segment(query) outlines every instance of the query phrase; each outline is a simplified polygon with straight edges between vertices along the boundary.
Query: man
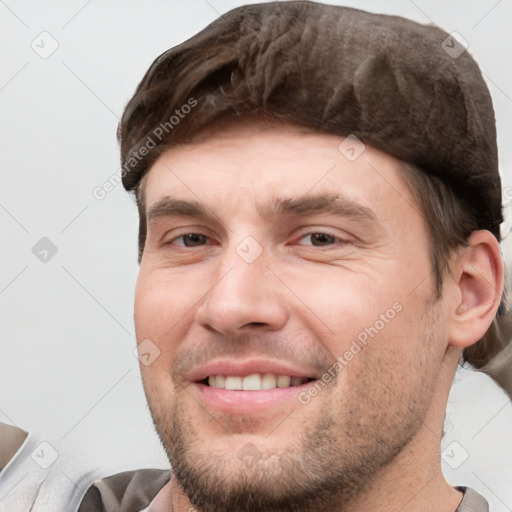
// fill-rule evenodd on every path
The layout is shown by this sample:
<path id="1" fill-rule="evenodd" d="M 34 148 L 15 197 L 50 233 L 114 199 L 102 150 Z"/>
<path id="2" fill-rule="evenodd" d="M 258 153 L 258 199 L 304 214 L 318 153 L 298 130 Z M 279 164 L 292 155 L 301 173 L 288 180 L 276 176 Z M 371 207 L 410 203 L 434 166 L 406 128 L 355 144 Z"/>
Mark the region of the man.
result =
<path id="1" fill-rule="evenodd" d="M 126 109 L 119 128 L 124 187 L 135 192 L 140 215 L 139 247 L 140 271 L 136 292 L 135 319 L 144 388 L 153 419 L 173 472 L 151 470 L 121 474 L 96 483 L 85 496 L 80 510 L 215 511 L 487 511 L 487 501 L 470 489 L 449 486 L 440 467 L 440 449 L 446 400 L 460 358 L 483 369 L 504 346 L 500 338 L 488 334 L 500 307 L 503 288 L 503 268 L 499 246 L 502 217 L 494 116 L 490 96 L 475 62 L 453 38 L 439 29 L 390 16 L 307 2 L 289 2 L 245 6 L 229 12 L 194 37 L 160 56 L 150 67 Z"/>

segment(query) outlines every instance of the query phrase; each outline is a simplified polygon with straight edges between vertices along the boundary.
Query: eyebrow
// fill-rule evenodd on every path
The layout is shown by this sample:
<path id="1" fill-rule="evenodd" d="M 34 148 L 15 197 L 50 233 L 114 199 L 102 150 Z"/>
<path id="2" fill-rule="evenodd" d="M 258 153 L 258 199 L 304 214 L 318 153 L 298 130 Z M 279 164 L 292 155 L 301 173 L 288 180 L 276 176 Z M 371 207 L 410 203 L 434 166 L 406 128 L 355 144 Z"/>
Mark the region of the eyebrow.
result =
<path id="1" fill-rule="evenodd" d="M 312 195 L 295 198 L 273 198 L 262 214 L 269 217 L 275 217 L 287 215 L 298 215 L 298 216 L 322 213 L 329 213 L 345 217 L 352 217 L 361 220 L 369 221 L 373 223 L 378 223 L 377 217 L 373 210 L 354 201 L 345 196 L 338 194 L 322 194 L 318 195 Z"/>
<path id="2" fill-rule="evenodd" d="M 200 202 L 171 198 L 173 197 L 166 196 L 158 201 L 147 210 L 147 218 L 148 224 L 152 224 L 162 217 L 170 217 L 177 216 L 193 218 L 206 218 L 214 216 L 208 214 L 204 206 Z"/>
<path id="3" fill-rule="evenodd" d="M 379 225 L 377 217 L 373 210 L 339 194 L 320 194 L 318 195 L 310 195 L 294 198 L 275 197 L 263 208 L 257 207 L 259 214 L 265 217 L 274 218 L 293 215 L 302 216 L 324 213 L 329 213 Z M 161 217 L 179 216 L 193 218 L 214 218 L 200 202 L 178 199 L 166 196 L 150 207 L 147 213 L 148 223 L 153 223 Z"/>

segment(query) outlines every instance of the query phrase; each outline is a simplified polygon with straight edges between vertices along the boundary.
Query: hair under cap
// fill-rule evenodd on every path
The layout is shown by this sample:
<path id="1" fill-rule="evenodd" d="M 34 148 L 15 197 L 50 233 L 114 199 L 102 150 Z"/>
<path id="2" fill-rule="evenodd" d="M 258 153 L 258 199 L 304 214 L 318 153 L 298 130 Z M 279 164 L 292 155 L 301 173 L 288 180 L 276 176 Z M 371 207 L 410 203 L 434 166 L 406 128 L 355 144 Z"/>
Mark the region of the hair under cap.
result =
<path id="1" fill-rule="evenodd" d="M 275 2 L 243 6 L 229 11 L 189 40 L 165 52 L 153 62 L 126 108 L 119 127 L 124 186 L 128 190 L 134 190 L 145 173 L 164 150 L 223 116 L 240 118 L 263 115 L 345 137 L 352 133 L 362 141 L 441 179 L 453 189 L 458 198 L 474 210 L 480 229 L 488 229 L 500 240 L 499 227 L 503 220 L 494 113 L 490 94 L 475 61 L 454 38 L 435 26 L 423 25 L 400 17 L 370 13 L 356 9 L 308 2 Z M 155 128 L 169 120 L 176 110 L 191 99 L 198 102 L 196 107 L 160 138 L 155 136 Z M 145 145 L 150 148 L 142 158 L 140 149 Z"/>

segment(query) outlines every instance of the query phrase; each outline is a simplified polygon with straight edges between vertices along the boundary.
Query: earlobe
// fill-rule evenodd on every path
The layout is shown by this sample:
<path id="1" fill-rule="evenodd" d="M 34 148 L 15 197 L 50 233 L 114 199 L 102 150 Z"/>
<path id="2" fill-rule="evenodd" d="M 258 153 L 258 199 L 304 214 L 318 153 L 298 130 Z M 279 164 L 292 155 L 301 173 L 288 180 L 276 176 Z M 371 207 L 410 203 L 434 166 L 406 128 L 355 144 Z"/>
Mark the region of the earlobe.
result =
<path id="1" fill-rule="evenodd" d="M 500 303 L 503 287 L 504 273 L 499 244 L 495 237 L 487 230 L 474 231 L 468 240 L 468 247 L 464 248 L 455 260 L 452 267 L 455 280 L 453 284 L 456 292 L 451 316 L 449 345 L 464 348 L 469 346 L 481 339 L 494 319 Z"/>

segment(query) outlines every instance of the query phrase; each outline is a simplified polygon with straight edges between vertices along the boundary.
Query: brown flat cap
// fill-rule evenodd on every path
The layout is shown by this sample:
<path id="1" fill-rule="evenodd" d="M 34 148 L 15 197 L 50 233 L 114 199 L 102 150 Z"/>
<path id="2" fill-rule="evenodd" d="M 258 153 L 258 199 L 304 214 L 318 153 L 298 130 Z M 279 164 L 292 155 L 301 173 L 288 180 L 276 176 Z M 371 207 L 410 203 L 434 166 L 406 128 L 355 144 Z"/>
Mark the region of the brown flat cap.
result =
<path id="1" fill-rule="evenodd" d="M 457 196 L 474 209 L 481 229 L 488 229 L 499 239 L 499 227 L 502 221 L 501 192 L 497 153 L 495 120 L 491 98 L 478 66 L 469 54 L 454 38 L 437 27 L 424 25 L 400 17 L 376 14 L 350 8 L 307 2 L 277 2 L 243 6 L 229 11 L 192 38 L 162 54 L 150 67 L 125 111 L 119 128 L 124 186 L 129 190 L 134 188 L 162 150 L 197 127 L 218 118 L 221 114 L 242 117 L 260 112 L 341 136 L 353 134 L 363 141 L 399 159 L 413 163 L 426 172 L 439 177 L 453 188 Z M 176 108 L 186 104 L 192 96 L 198 102 L 197 107 L 156 143 L 156 148 L 134 165 L 127 166 L 130 157 L 138 152 L 158 125 L 171 117 Z"/>

